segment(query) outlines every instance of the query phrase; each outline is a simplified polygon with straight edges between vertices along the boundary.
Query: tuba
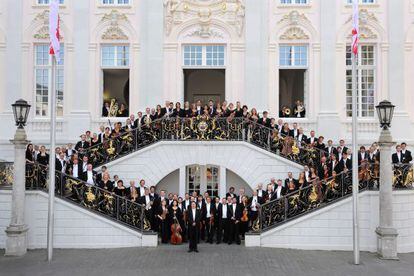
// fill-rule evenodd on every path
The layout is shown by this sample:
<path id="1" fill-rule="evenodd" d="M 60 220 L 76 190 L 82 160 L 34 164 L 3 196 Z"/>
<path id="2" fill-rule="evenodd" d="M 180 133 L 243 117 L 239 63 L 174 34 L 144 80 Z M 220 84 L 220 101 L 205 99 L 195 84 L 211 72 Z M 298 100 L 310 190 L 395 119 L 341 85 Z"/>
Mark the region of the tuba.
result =
<path id="1" fill-rule="evenodd" d="M 116 99 L 112 98 L 114 99 L 111 99 L 111 101 L 109 111 L 109 117 L 116 117 L 118 112 L 119 106 L 118 108 L 118 104 L 116 100 Z"/>
<path id="2" fill-rule="evenodd" d="M 286 116 L 290 116 L 291 114 L 291 109 L 287 107 L 285 109 L 285 114 Z"/>

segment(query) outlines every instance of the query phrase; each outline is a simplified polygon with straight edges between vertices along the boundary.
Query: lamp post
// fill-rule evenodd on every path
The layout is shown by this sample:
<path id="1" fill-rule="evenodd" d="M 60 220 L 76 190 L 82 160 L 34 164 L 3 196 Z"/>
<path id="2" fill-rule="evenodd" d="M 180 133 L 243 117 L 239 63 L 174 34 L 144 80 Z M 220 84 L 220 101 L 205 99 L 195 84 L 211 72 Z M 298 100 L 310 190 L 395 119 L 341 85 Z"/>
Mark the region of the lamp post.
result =
<path id="1" fill-rule="evenodd" d="M 25 197 L 25 148 L 28 143 L 26 134 L 24 127 L 26 124 L 29 111 L 31 106 L 24 100 L 20 99 L 12 105 L 15 120 L 17 128 L 14 139 L 10 142 L 14 144 L 14 153 L 15 159 L 14 164 L 13 179 L 11 219 L 10 224 L 5 231 L 7 235 L 5 255 L 8 256 L 21 256 L 25 254 L 27 250 L 27 235 L 28 227 L 24 221 Z"/>
<path id="2" fill-rule="evenodd" d="M 395 144 L 392 139 L 391 133 L 389 129 L 390 128 L 395 106 L 391 104 L 391 102 L 384 100 L 376 107 L 380 123 L 382 129 L 379 139 L 379 144 L 381 152 L 380 157 L 380 179 L 379 202 L 379 225 L 376 230 L 377 238 L 377 252 L 382 259 L 398 259 L 397 254 L 397 231 L 393 226 L 393 222 L 392 187 L 392 180 L 393 172 L 391 164 L 391 151 Z"/>

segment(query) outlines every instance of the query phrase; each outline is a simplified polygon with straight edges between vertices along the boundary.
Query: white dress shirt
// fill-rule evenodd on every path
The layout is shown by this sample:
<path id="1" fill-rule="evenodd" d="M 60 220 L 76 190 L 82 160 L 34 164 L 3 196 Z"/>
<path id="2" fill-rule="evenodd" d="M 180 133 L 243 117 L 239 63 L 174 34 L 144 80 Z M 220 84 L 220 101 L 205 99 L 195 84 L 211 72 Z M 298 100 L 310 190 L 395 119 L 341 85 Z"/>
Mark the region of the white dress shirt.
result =
<path id="1" fill-rule="evenodd" d="M 223 204 L 222 207 L 222 217 L 223 219 L 227 219 L 227 204 Z"/>

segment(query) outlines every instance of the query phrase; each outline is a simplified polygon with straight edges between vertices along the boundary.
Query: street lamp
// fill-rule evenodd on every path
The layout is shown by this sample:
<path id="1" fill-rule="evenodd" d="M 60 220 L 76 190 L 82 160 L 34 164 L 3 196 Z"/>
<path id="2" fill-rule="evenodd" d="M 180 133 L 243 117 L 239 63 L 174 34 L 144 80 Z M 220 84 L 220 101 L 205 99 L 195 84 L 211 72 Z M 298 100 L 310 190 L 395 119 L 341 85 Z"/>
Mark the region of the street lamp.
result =
<path id="1" fill-rule="evenodd" d="M 387 129 L 390 127 L 393 116 L 395 106 L 391 104 L 392 103 L 386 100 L 382 100 L 376 107 L 381 128 L 386 129 Z"/>
<path id="2" fill-rule="evenodd" d="M 26 126 L 27 119 L 30 109 L 31 106 L 25 100 L 21 99 L 19 99 L 13 104 L 12 105 L 16 126 L 20 129 L 24 128 L 25 124 Z"/>
<path id="3" fill-rule="evenodd" d="M 376 106 L 377 111 L 381 128 L 382 128 L 379 139 L 379 144 L 381 152 L 380 157 L 380 179 L 379 202 L 379 225 L 376 229 L 377 239 L 377 252 L 382 259 L 398 259 L 397 254 L 397 240 L 398 232 L 393 226 L 393 214 L 392 191 L 392 182 L 393 172 L 391 162 L 391 151 L 395 144 L 393 141 L 390 130 L 391 123 L 395 106 L 391 104 L 391 102 L 384 100 Z"/>
<path id="4" fill-rule="evenodd" d="M 16 126 L 18 126 L 13 140 L 9 141 L 14 144 L 14 169 L 13 174 L 11 220 L 9 225 L 5 231 L 7 235 L 5 255 L 8 256 L 23 256 L 27 251 L 27 235 L 28 227 L 25 223 L 24 219 L 25 199 L 25 169 L 26 165 L 25 152 L 26 146 L 29 142 L 26 133 L 24 129 L 30 109 L 30 105 L 24 100 L 20 99 L 13 104 L 12 105 Z"/>

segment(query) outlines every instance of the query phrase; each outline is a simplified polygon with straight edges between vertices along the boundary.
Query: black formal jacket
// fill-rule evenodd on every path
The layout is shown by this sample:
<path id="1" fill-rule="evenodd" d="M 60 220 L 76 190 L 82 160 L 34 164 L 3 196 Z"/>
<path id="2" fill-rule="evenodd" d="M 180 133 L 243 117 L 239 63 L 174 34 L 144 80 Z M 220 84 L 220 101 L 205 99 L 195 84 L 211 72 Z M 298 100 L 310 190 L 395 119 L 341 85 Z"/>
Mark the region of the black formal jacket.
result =
<path id="1" fill-rule="evenodd" d="M 57 158 L 56 157 L 55 166 L 56 171 L 62 172 L 62 170 L 65 165 L 66 167 L 66 163 L 65 159 L 63 162 L 63 166 L 62 165 L 59 159 Z"/>
<path id="2" fill-rule="evenodd" d="M 413 160 L 411 152 L 408 150 L 407 149 L 403 155 L 403 159 L 402 163 L 408 163 L 412 161 Z"/>
<path id="3" fill-rule="evenodd" d="M 270 127 L 270 125 L 271 119 L 269 118 L 259 118 L 258 123 L 264 125 L 266 127 Z"/>
<path id="4" fill-rule="evenodd" d="M 138 203 L 142 205 L 146 205 L 145 195 L 140 197 L 139 196 Z M 150 195 L 149 194 L 150 201 L 154 201 L 154 197 L 153 197 Z"/>
<path id="5" fill-rule="evenodd" d="M 196 231 L 199 231 L 200 227 L 201 217 L 201 210 L 200 210 L 196 208 L 196 212 L 195 221 L 192 214 L 192 210 L 190 207 L 187 211 L 187 219 L 188 227 L 192 227 L 193 223 L 195 222 L 196 225 L 195 226 Z"/>
<path id="6" fill-rule="evenodd" d="M 236 220 L 240 220 L 242 216 L 242 212 L 243 212 L 242 208 L 240 204 L 236 204 L 236 208 L 237 209 L 233 210 L 233 204 L 229 204 L 227 207 L 227 218 L 231 219 L 234 215 L 235 219 Z"/>
<path id="7" fill-rule="evenodd" d="M 338 163 L 335 168 L 335 171 L 338 173 L 340 173 L 344 171 L 345 167 L 349 170 L 352 169 L 352 161 L 349 159 L 346 160 L 346 164 L 345 165 L 343 159 L 341 159 Z"/>
<path id="8" fill-rule="evenodd" d="M 90 146 L 89 142 L 85 141 L 84 141 L 82 146 L 82 141 L 79 141 L 75 146 L 75 150 L 79 152 L 80 150 L 89 148 Z"/>

